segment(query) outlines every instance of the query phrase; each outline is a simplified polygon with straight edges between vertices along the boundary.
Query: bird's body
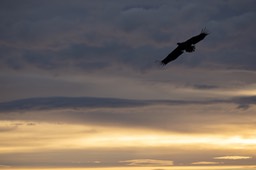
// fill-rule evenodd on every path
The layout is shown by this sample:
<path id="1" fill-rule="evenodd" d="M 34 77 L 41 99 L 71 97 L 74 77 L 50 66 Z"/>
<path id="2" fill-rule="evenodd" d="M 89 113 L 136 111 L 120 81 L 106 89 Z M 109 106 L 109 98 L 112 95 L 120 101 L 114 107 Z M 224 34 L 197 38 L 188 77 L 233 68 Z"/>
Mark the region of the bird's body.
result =
<path id="1" fill-rule="evenodd" d="M 160 62 L 162 63 L 160 64 L 165 65 L 174 60 L 178 58 L 184 51 L 189 52 L 194 52 L 195 50 L 195 44 L 204 39 L 209 33 L 207 33 L 206 29 L 203 29 L 200 34 L 191 38 L 186 41 L 181 43 L 177 43 L 178 47 L 177 47 L 165 58 Z"/>

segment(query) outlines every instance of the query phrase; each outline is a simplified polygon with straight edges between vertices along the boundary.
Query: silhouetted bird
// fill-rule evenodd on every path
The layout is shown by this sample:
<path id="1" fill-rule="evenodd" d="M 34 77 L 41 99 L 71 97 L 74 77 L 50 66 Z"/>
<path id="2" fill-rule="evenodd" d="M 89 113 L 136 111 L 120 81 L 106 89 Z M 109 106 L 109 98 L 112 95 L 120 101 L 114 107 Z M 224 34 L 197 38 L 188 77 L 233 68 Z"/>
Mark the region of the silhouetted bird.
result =
<path id="1" fill-rule="evenodd" d="M 186 41 L 181 43 L 177 43 L 178 47 L 171 52 L 168 56 L 161 61 L 161 64 L 164 65 L 165 65 L 174 60 L 178 58 L 184 51 L 185 50 L 187 52 L 194 52 L 195 50 L 195 44 L 202 40 L 209 34 L 205 28 L 203 29 L 202 29 L 200 34 L 191 38 Z"/>

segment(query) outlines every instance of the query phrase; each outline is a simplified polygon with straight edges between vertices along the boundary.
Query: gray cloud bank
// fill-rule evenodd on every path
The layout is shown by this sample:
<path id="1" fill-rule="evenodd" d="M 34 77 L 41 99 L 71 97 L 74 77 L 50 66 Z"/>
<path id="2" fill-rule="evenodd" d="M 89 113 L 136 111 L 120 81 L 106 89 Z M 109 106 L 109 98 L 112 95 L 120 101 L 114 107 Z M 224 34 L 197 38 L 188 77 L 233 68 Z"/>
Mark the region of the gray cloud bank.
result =
<path id="1" fill-rule="evenodd" d="M 172 131 L 190 133 L 207 133 L 212 132 L 216 133 L 225 126 L 230 126 L 225 133 L 233 133 L 237 130 L 237 126 L 241 127 L 241 130 L 245 130 L 249 127 L 254 128 L 256 122 L 250 117 L 254 114 L 256 99 L 255 95 L 248 97 L 239 97 L 226 100 L 189 101 L 177 100 L 132 100 L 112 98 L 98 98 L 82 97 L 78 98 L 62 97 L 24 99 L 10 102 L 0 103 L 0 118 L 3 120 L 16 120 L 37 121 L 72 123 L 87 124 L 104 126 L 125 127 L 134 128 L 136 127 Z M 249 136 L 248 132 L 248 131 L 244 133 Z"/>
<path id="2" fill-rule="evenodd" d="M 58 70 L 65 70 L 65 68 L 69 68 L 73 70 L 80 69 L 90 71 L 110 67 L 115 64 L 137 69 L 152 68 L 155 60 L 159 60 L 166 56 L 176 45 L 176 42 L 185 40 L 190 37 L 200 32 L 201 28 L 205 26 L 210 30 L 211 34 L 204 42 L 199 44 L 196 52 L 189 58 L 186 54 L 173 64 L 176 65 L 194 66 L 217 65 L 221 65 L 227 68 L 231 67 L 255 70 L 255 35 L 256 25 L 253 21 L 256 19 L 255 8 L 255 1 L 246 0 L 242 1 L 164 1 L 115 1 L 117 0 L 105 1 L 44 1 L 8 1 L 2 0 L 0 7 L 0 51 L 1 55 L 0 60 L 2 70 L 10 69 L 13 70 L 28 70 L 32 68 L 36 68 L 47 71 Z"/>
<path id="3" fill-rule="evenodd" d="M 200 101 L 182 100 L 142 100 L 122 99 L 114 98 L 80 97 L 58 97 L 38 98 L 34 98 L 22 99 L 8 102 L 4 102 L 0 103 L 0 111 L 3 112 L 21 111 L 38 110 L 64 109 L 68 109 L 91 108 L 119 108 L 140 107 L 150 105 L 187 105 L 191 104 L 196 105 L 211 104 L 226 103 L 230 103 L 237 104 L 239 108 L 249 108 L 250 105 L 256 104 L 256 96 L 248 96 L 246 97 L 237 97 L 225 100 L 204 100 Z"/>

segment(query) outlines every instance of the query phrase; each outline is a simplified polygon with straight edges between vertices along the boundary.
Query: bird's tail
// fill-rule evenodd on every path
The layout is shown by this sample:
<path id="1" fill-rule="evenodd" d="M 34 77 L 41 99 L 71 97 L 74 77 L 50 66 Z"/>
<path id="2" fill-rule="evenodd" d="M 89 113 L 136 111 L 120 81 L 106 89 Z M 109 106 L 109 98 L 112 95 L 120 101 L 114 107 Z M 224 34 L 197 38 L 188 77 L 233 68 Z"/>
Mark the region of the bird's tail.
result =
<path id="1" fill-rule="evenodd" d="M 157 66 L 161 66 L 162 67 L 166 65 L 167 64 L 165 64 L 160 60 L 155 60 L 155 64 L 156 62 Z"/>

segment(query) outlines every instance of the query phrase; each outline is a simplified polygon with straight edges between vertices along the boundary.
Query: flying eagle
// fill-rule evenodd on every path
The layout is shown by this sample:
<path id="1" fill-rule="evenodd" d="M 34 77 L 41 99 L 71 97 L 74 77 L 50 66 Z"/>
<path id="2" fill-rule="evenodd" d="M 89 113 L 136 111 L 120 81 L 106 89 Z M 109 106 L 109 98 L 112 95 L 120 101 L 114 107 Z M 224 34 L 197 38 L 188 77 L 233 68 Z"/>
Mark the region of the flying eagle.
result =
<path id="1" fill-rule="evenodd" d="M 160 64 L 165 65 L 174 60 L 178 58 L 184 51 L 185 50 L 186 52 L 190 52 L 190 53 L 195 51 L 195 44 L 202 40 L 209 34 L 206 29 L 205 27 L 204 29 L 202 29 L 200 34 L 191 38 L 184 42 L 178 43 L 177 42 L 178 47 L 177 47 L 165 58 L 160 62 L 162 63 Z"/>

